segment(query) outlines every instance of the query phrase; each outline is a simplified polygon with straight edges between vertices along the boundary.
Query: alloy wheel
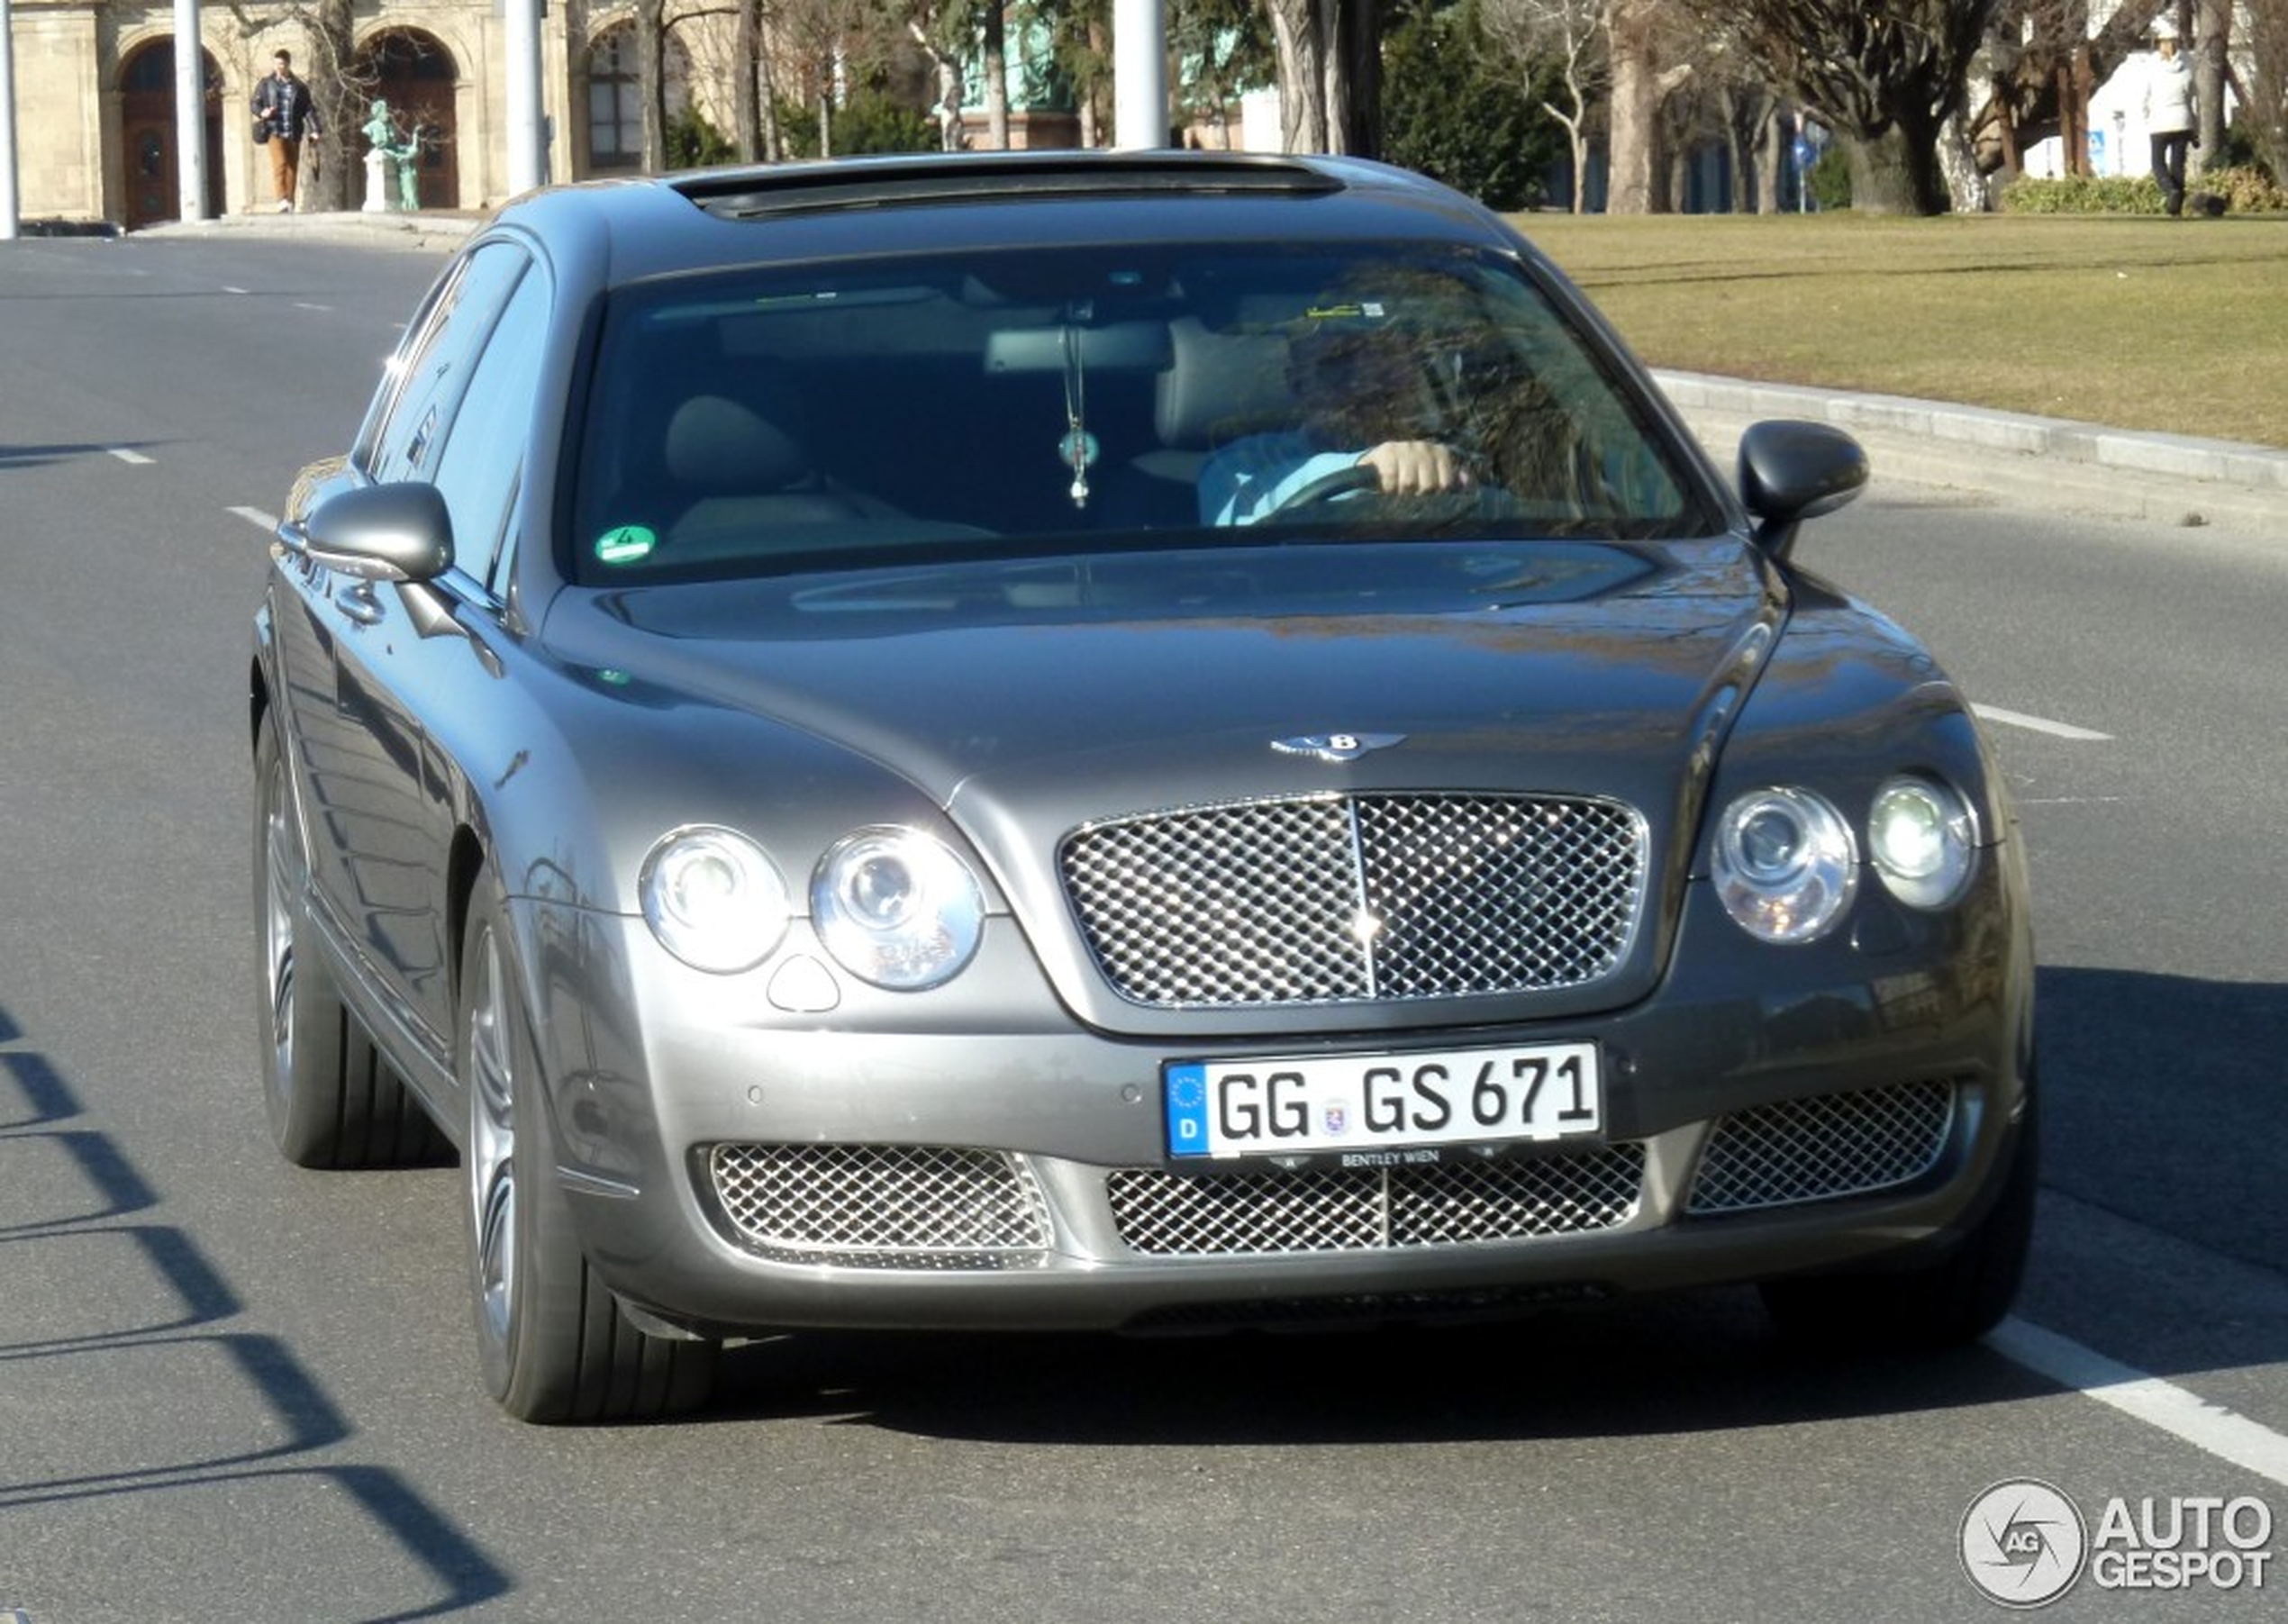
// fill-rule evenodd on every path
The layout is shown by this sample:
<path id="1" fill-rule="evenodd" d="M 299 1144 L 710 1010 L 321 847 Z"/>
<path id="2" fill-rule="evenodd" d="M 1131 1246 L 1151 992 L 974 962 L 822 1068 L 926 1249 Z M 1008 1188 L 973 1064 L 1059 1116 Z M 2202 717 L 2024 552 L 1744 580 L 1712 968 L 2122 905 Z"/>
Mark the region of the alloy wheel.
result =
<path id="1" fill-rule="evenodd" d="M 513 1048 L 508 1032 L 500 952 L 495 937 L 487 930 L 476 945 L 475 979 L 467 1012 L 470 1126 L 468 1158 L 479 1318 L 484 1334 L 494 1344 L 505 1347 L 513 1332 L 517 1262 Z"/>

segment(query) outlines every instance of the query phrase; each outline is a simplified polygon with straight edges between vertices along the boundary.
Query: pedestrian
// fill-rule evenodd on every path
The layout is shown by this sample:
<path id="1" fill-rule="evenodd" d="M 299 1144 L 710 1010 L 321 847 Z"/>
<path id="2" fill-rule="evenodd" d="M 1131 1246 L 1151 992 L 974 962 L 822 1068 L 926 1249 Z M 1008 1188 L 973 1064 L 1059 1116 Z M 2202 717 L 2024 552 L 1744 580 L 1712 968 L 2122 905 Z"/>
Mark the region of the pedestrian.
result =
<path id="1" fill-rule="evenodd" d="M 2150 137 L 2153 176 L 2162 193 L 2166 214 L 2179 217 L 2184 206 L 2188 146 L 2198 146 L 2194 91 L 2190 65 L 2180 57 L 2176 27 L 2165 19 L 2156 25 L 2156 59 L 2146 80 L 2143 105 L 2144 119 Z"/>
<path id="2" fill-rule="evenodd" d="M 273 72 L 259 82 L 251 104 L 256 121 L 254 140 L 268 147 L 277 213 L 292 213 L 295 205 L 301 143 L 304 138 L 320 133 L 320 121 L 309 86 L 293 73 L 290 50 L 281 48 L 273 56 Z"/>

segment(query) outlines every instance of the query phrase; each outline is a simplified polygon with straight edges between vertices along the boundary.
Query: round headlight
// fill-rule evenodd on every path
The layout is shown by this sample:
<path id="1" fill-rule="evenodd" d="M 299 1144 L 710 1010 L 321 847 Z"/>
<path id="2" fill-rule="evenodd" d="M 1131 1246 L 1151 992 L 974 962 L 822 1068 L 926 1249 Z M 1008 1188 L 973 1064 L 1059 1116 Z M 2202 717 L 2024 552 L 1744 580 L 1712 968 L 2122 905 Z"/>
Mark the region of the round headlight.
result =
<path id="1" fill-rule="evenodd" d="M 917 990 L 940 984 L 960 971 L 975 954 L 982 931 L 983 904 L 979 885 L 965 863 L 937 839 L 910 829 L 877 828 L 859 831 L 840 841 L 822 862 L 812 884 L 812 918 L 824 946 L 845 968 L 870 984 L 894 990 Z"/>
<path id="2" fill-rule="evenodd" d="M 1924 779 L 1902 777 L 1887 781 L 1875 796 L 1869 815 L 1868 843 L 1871 858 L 1884 885 L 1902 903 L 1921 909 L 1940 909 L 1959 899 L 1970 877 L 1975 844 L 1974 822 L 1966 806 L 1953 791 Z"/>
<path id="3" fill-rule="evenodd" d="M 790 894 L 779 871 L 754 842 L 729 829 L 704 826 L 680 829 L 661 839 L 646 860 L 640 880 L 641 906 L 652 932 L 667 950 L 694 968 L 728 975 L 751 968 L 768 956 L 782 940 L 791 916 Z"/>
<path id="4" fill-rule="evenodd" d="M 1810 791 L 1769 787 L 1739 796 L 1725 808 L 1716 828 L 1711 866 L 1719 896 L 1734 921 L 1756 937 L 1775 943 L 1806 943 L 1824 934 L 1844 912 L 1856 891 L 1857 855 L 1848 826 L 1829 802 Z"/>

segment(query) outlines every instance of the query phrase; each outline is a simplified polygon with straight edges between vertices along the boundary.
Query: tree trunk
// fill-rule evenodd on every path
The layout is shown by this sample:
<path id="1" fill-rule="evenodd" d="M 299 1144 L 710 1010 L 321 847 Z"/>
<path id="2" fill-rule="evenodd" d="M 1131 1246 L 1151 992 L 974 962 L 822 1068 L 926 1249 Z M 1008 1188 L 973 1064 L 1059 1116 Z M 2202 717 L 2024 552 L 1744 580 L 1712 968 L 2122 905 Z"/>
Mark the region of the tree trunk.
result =
<path id="1" fill-rule="evenodd" d="M 641 107 L 641 145 L 643 168 L 649 173 L 659 173 L 667 167 L 664 104 L 663 0 L 638 0 L 636 10 L 636 36 Z"/>
<path id="2" fill-rule="evenodd" d="M 2056 70 L 2058 118 L 2058 129 L 2063 170 L 2069 176 L 2085 176 L 2089 170 L 2086 122 L 2087 103 L 2075 94 L 2075 77 L 2069 65 L 2061 64 Z"/>
<path id="3" fill-rule="evenodd" d="M 979 12 L 983 23 L 981 47 L 986 114 L 986 144 L 992 150 L 1005 151 L 1012 146 L 1004 14 L 1002 6 L 989 4 Z"/>
<path id="4" fill-rule="evenodd" d="M 1729 213 L 1753 213 L 1757 176 L 1748 153 L 1748 143 L 1742 139 L 1741 121 L 1745 115 L 1730 86 L 1726 86 L 1720 95 L 1727 169 L 1731 184 Z"/>
<path id="5" fill-rule="evenodd" d="M 1382 0 L 1321 0 L 1329 14 L 1330 38 L 1335 41 L 1330 62 L 1338 81 L 1330 85 L 1330 127 L 1336 152 L 1369 159 L 1379 155 L 1381 126 Z"/>
<path id="6" fill-rule="evenodd" d="M 1283 149 L 1288 152 L 1338 153 L 1373 158 L 1379 151 L 1382 0 L 1266 0 L 1278 61 Z"/>
<path id="7" fill-rule="evenodd" d="M 1610 16 L 1612 86 L 1607 212 L 1615 214 L 1647 214 L 1658 209 L 1660 68 L 1656 53 L 1656 32 L 1659 11 L 1658 0 L 1616 0 Z"/>
<path id="8" fill-rule="evenodd" d="M 1790 139 L 1787 127 L 1775 104 L 1766 115 L 1762 140 L 1757 148 L 1757 213 L 1771 215 L 1780 211 L 1782 181 L 1790 153 Z"/>
<path id="9" fill-rule="evenodd" d="M 1941 131 L 1939 150 L 1941 173 L 1950 198 L 1952 212 L 1963 213 L 1988 213 L 1993 208 L 1991 195 L 1971 144 L 1967 120 L 1960 114 L 1948 118 Z"/>
<path id="10" fill-rule="evenodd" d="M 740 68 L 734 77 L 733 107 L 734 145 L 740 161 L 751 164 L 761 153 L 761 125 L 757 68 L 761 60 L 761 30 L 760 0 L 739 0 L 736 27 L 735 59 Z"/>
<path id="11" fill-rule="evenodd" d="M 309 144 L 310 163 L 303 181 L 310 208 L 325 212 L 357 206 L 363 188 L 363 149 L 359 134 L 368 114 L 367 86 L 355 72 L 355 18 L 351 0 L 320 0 L 313 30 L 313 59 L 307 70 L 312 96 L 321 124 L 319 137 Z"/>
<path id="12" fill-rule="evenodd" d="M 1327 73 L 1324 42 L 1319 32 L 1319 16 L 1312 0 L 1268 0 L 1279 73 L 1282 150 L 1293 153 L 1318 153 L 1330 150 L 1325 94 Z"/>
<path id="13" fill-rule="evenodd" d="M 1947 213 L 1949 201 L 1938 165 L 1935 130 L 1909 128 L 1905 122 L 1895 122 L 1872 140 L 1844 137 L 1851 175 L 1854 209 L 1866 213 L 1933 215 Z"/>
<path id="14" fill-rule="evenodd" d="M 2232 19 L 2232 0 L 2199 0 L 2195 54 L 2192 66 L 2195 86 L 2198 146 L 2189 158 L 2188 175 L 2197 177 L 2206 168 L 2211 156 L 2221 150 L 2225 132 L 2223 114 L 2226 95 L 2229 38 Z"/>

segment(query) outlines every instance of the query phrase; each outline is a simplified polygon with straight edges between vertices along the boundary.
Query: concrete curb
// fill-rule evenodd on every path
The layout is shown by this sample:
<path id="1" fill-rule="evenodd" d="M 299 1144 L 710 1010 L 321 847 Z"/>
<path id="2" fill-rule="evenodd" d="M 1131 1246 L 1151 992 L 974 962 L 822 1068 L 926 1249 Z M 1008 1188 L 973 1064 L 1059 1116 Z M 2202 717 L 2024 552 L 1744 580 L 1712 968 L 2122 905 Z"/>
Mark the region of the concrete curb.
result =
<path id="1" fill-rule="evenodd" d="M 1829 423 L 1856 436 L 1868 450 L 1876 480 L 1944 486 L 2043 503 L 2069 511 L 2288 534 L 2288 452 L 2244 443 L 2117 430 L 2094 424 L 1893 396 L 1861 395 L 1658 370 L 1656 378 L 1706 447 L 1729 468 L 1740 431 L 1761 418 L 1793 418 Z"/>
<path id="2" fill-rule="evenodd" d="M 361 242 L 371 245 L 449 251 L 484 223 L 489 216 L 477 213 L 337 211 L 283 213 L 263 211 L 223 215 L 203 221 L 165 222 L 139 230 L 133 237 L 192 237 L 249 233 L 278 238 Z"/>

